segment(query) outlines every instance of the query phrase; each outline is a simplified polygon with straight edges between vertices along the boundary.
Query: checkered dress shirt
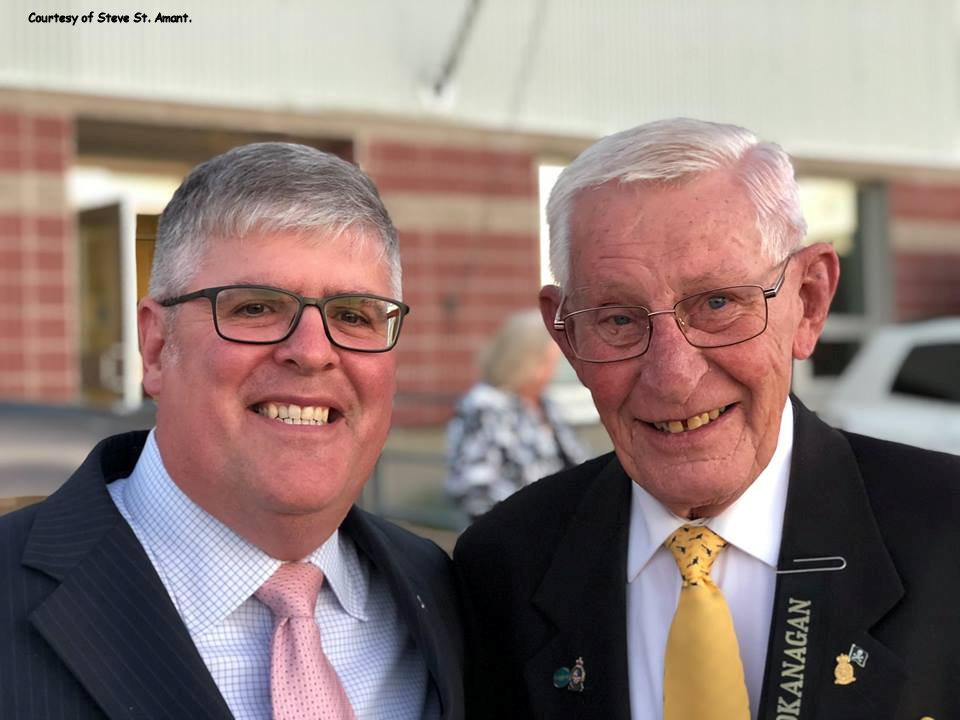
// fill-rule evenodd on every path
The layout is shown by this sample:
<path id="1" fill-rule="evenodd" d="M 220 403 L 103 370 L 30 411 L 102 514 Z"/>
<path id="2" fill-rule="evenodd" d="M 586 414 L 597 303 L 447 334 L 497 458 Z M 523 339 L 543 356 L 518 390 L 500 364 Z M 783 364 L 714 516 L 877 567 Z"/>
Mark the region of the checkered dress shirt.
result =
<path id="1" fill-rule="evenodd" d="M 152 431 L 132 475 L 107 485 L 114 502 L 144 548 L 231 711 L 238 720 L 267 720 L 271 717 L 270 672 L 273 615 L 253 594 L 282 564 L 243 539 L 191 501 L 171 479 L 164 466 Z M 429 680 L 425 663 L 397 609 L 386 582 L 348 537 L 336 531 L 323 545 L 304 559 L 320 567 L 326 578 L 315 609 L 324 651 L 338 674 L 358 719 L 431 719 L 440 717 L 438 695 Z"/>

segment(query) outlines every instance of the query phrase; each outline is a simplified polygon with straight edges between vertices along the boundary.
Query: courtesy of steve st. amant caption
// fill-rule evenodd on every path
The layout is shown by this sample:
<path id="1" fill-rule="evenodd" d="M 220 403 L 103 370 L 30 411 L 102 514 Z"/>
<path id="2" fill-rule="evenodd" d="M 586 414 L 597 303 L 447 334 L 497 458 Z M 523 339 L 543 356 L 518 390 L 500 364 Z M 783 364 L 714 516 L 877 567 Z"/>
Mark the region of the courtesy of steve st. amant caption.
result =
<path id="1" fill-rule="evenodd" d="M 131 13 L 114 13 L 103 11 L 90 11 L 84 14 L 43 13 L 33 12 L 29 13 L 27 19 L 29 23 L 78 25 L 87 24 L 149 24 L 154 23 L 177 24 L 191 23 L 192 19 L 188 13 L 173 14 L 160 12 L 155 13 L 142 11 Z"/>

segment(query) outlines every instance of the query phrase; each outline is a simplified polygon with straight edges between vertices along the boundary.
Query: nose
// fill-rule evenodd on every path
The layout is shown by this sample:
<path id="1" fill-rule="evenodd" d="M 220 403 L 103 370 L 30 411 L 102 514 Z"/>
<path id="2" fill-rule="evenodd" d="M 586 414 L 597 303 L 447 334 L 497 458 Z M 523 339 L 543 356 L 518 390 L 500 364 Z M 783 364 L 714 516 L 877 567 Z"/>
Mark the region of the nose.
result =
<path id="1" fill-rule="evenodd" d="M 665 401 L 676 404 L 683 404 L 688 400 L 697 388 L 709 367 L 702 350 L 691 345 L 680 330 L 678 323 L 679 319 L 672 313 L 665 313 L 661 315 L 651 317 L 652 333 L 648 350 L 642 357 L 643 364 L 640 373 L 639 382 L 646 390 Z"/>
<path id="2" fill-rule="evenodd" d="M 275 346 L 274 357 L 278 363 L 293 367 L 304 373 L 312 372 L 339 364 L 341 350 L 332 344 L 325 331 L 319 309 L 314 306 L 306 306 L 303 311 L 297 326 L 289 337 Z"/>

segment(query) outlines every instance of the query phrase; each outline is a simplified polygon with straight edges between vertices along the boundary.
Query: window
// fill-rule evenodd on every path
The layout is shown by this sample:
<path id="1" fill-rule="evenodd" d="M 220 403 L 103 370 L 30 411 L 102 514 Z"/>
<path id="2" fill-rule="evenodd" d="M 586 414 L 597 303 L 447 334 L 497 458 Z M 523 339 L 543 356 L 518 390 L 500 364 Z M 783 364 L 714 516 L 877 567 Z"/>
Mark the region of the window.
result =
<path id="1" fill-rule="evenodd" d="M 550 271 L 549 262 L 549 230 L 546 218 L 546 205 L 551 191 L 564 167 L 560 165 L 540 165 L 539 170 L 539 198 L 540 220 L 540 286 L 553 284 L 554 280 Z"/>
<path id="2" fill-rule="evenodd" d="M 893 384 L 892 392 L 945 401 L 960 402 L 960 374 L 957 370 L 960 366 L 960 343 L 946 343 L 915 346 L 906 358 Z"/>

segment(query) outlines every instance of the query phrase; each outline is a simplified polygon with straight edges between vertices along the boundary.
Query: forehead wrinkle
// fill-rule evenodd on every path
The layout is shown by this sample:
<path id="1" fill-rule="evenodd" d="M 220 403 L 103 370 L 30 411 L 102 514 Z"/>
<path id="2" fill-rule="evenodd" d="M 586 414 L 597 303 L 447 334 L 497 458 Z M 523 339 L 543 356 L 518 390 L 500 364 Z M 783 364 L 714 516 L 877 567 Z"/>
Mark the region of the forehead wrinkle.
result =
<path id="1" fill-rule="evenodd" d="M 276 278 L 269 278 L 253 274 L 240 276 L 241 277 L 227 284 L 234 285 L 258 285 L 267 286 L 296 293 L 302 295 L 314 297 L 324 297 L 333 295 L 346 294 L 380 295 L 381 293 L 363 285 L 354 287 L 326 285 L 322 282 L 305 287 L 303 282 L 287 282 L 283 281 L 277 282 Z M 321 295 L 312 295 L 312 287 L 324 288 Z"/>
<path id="2" fill-rule="evenodd" d="M 638 277 L 634 283 L 622 273 L 615 276 L 607 273 L 601 273 L 599 277 L 591 278 L 591 282 L 582 283 L 571 289 L 568 296 L 572 301 L 589 298 L 594 295 L 603 295 L 614 299 L 622 295 L 624 304 L 647 304 L 651 298 L 666 290 L 674 290 L 678 300 L 689 295 L 709 290 L 740 285 L 764 284 L 767 278 L 755 277 L 756 271 L 736 267 L 735 259 L 722 254 L 707 270 L 691 275 L 684 275 L 683 266 L 670 266 L 670 258 L 664 258 L 666 273 L 641 265 L 643 269 L 649 271 L 655 280 L 652 287 L 645 286 Z M 637 258 L 617 255 L 605 255 L 600 259 L 618 261 L 617 267 L 623 267 L 625 262 L 629 262 Z M 678 269 L 677 275 L 668 279 L 672 269 Z"/>

